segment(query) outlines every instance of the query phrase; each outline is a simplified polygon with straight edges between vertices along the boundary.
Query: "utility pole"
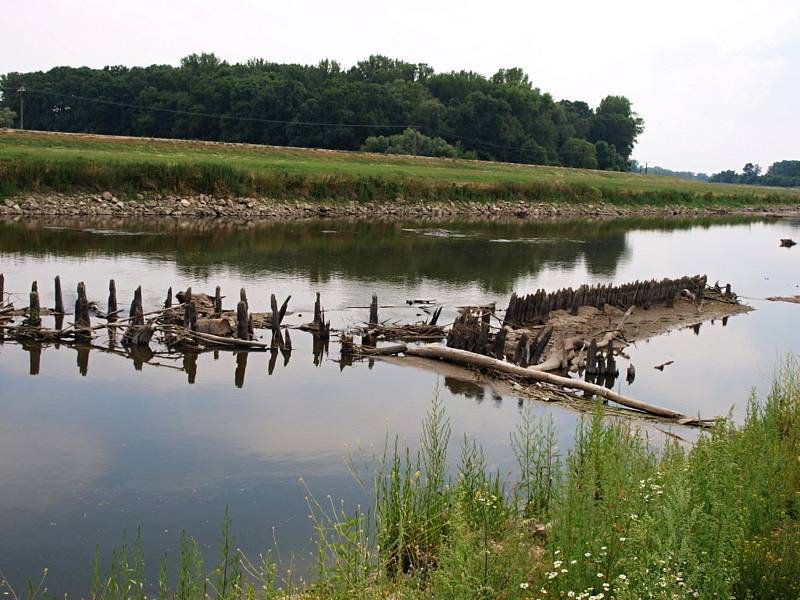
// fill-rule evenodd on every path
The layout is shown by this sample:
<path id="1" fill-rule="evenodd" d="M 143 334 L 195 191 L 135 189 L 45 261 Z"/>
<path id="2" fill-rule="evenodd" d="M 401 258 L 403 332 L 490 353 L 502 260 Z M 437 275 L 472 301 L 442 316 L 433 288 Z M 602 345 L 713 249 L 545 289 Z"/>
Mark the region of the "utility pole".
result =
<path id="1" fill-rule="evenodd" d="M 19 123 L 19 129 L 24 131 L 24 94 L 26 90 L 25 86 L 20 86 L 17 90 L 19 97 L 20 104 Z"/>

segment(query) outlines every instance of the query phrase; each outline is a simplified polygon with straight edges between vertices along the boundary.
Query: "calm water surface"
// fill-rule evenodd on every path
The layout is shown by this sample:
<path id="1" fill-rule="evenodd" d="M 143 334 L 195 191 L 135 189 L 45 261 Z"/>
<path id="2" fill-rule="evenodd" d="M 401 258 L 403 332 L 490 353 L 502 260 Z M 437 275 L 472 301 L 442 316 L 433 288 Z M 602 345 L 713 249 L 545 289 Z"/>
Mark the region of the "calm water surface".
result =
<path id="1" fill-rule="evenodd" d="M 271 546 L 274 533 L 284 558 L 294 555 L 301 564 L 312 548 L 302 477 L 313 493 L 365 504 L 369 495 L 355 484 L 343 461 L 347 453 L 381 448 L 387 430 L 408 444 L 416 443 L 419 422 L 437 389 L 446 406 L 456 443 L 466 435 L 482 443 L 491 464 L 506 473 L 514 468 L 507 436 L 520 419 L 517 399 L 463 380 L 378 361 L 340 369 L 337 345 L 315 349 L 311 336 L 295 330 L 292 356 L 222 352 L 202 354 L 194 361 L 155 356 L 135 360 L 98 350 L 80 351 L 67 347 L 25 348 L 10 342 L 0 345 L 0 568 L 18 587 L 48 566 L 50 591 L 86 596 L 95 546 L 107 554 L 124 532 L 142 527 L 147 562 L 154 566 L 163 552 L 175 551 L 182 528 L 195 535 L 213 559 L 225 506 L 231 507 L 237 544 L 252 555 Z M 510 292 L 700 273 L 732 285 L 757 311 L 658 338 L 628 349 L 638 372 L 634 385 L 617 384 L 632 396 L 706 417 L 731 411 L 740 419 L 751 388 L 766 393 L 775 367 L 786 352 L 799 352 L 800 305 L 766 302 L 765 296 L 800 294 L 800 252 L 778 248 L 778 238 L 800 238 L 799 221 L 688 220 L 664 219 L 518 224 L 423 223 L 373 224 L 330 221 L 283 224 L 72 222 L 0 222 L 0 268 L 15 304 L 25 306 L 31 280 L 38 280 L 46 305 L 52 305 L 52 277 L 61 275 L 67 306 L 72 305 L 76 281 L 86 281 L 89 297 L 104 305 L 109 277 L 115 277 L 121 304 L 128 303 L 136 286 L 143 286 L 145 310 L 158 307 L 168 286 L 211 292 L 217 284 L 232 298 L 246 286 L 253 310 L 267 310 L 269 294 L 291 295 L 289 325 L 309 321 L 317 290 L 336 328 L 366 320 L 369 300 L 374 290 L 386 306 L 380 317 L 414 321 L 426 316 L 403 302 L 413 298 L 435 299 L 446 307 L 441 321 L 449 321 L 458 305 L 493 302 L 505 308 Z M 568 447 L 579 417 L 566 407 L 536 403 L 535 412 L 554 418 L 562 447 Z M 651 367 L 668 359 L 676 362 L 660 373 Z"/>

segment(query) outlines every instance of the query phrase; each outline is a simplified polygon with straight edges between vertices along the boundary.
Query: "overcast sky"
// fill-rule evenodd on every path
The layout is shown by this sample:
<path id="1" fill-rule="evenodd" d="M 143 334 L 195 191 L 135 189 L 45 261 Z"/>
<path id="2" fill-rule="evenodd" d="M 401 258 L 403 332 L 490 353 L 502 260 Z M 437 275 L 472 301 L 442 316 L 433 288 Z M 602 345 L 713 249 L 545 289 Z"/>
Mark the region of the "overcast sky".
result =
<path id="1" fill-rule="evenodd" d="M 536 86 L 560 99 L 583 99 L 595 107 L 606 94 L 628 95 L 647 126 L 633 153 L 638 160 L 674 169 L 713 172 L 728 168 L 740 169 L 749 160 L 765 167 L 777 160 L 800 158 L 800 0 L 671 0 L 550 1 L 407 0 L 398 2 L 361 1 L 171 0 L 103 1 L 27 0 L 13 3 L 5 0 L 0 35 L 0 73 L 45 69 L 59 65 L 83 66 L 173 64 L 192 52 L 213 52 L 232 63 L 259 56 L 275 62 L 317 63 L 322 58 L 336 59 L 345 67 L 376 53 L 415 62 L 426 62 L 439 71 L 469 69 L 489 76 L 502 67 L 521 66 Z"/>

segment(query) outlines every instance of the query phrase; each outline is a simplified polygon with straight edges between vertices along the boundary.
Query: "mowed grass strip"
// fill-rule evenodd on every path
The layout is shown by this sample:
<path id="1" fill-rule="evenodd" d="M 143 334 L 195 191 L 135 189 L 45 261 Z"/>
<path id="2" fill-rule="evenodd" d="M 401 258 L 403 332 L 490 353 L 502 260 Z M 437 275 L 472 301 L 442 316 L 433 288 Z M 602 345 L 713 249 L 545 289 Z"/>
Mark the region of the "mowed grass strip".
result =
<path id="1" fill-rule="evenodd" d="M 265 195 L 283 199 L 302 198 L 330 200 L 390 201 L 400 198 L 413 201 L 481 201 L 510 200 L 569 202 L 608 202 L 618 204 L 684 204 L 701 205 L 787 203 L 800 202 L 800 190 L 740 185 L 712 184 L 678 178 L 546 166 L 374 154 L 368 153 L 224 143 L 23 131 L 0 129 L 0 195 L 39 191 L 67 191 L 109 189 L 122 193 L 153 192 Z"/>

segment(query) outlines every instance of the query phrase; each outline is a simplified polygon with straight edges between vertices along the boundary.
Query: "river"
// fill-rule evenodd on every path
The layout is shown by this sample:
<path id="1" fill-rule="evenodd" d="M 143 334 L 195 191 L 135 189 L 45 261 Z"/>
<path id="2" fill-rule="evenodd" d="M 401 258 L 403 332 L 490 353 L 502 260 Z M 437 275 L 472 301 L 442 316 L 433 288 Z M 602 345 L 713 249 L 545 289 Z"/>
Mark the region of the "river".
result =
<path id="1" fill-rule="evenodd" d="M 182 529 L 194 535 L 213 561 L 225 506 L 230 508 L 237 545 L 251 556 L 277 544 L 285 563 L 292 555 L 301 566 L 313 550 L 306 494 L 368 504 L 370 494 L 356 484 L 344 461 L 349 452 L 363 461 L 382 448 L 387 433 L 415 445 L 420 422 L 435 393 L 443 400 L 453 431 L 453 458 L 464 435 L 482 443 L 489 463 L 506 475 L 514 469 L 508 437 L 520 418 L 518 399 L 470 381 L 378 360 L 340 367 L 337 343 L 315 348 L 310 334 L 292 330 L 294 349 L 288 359 L 280 354 L 219 352 L 186 359 L 158 355 L 137 360 L 102 351 L 0 344 L 0 569 L 18 589 L 47 567 L 50 592 L 87 596 L 95 547 L 106 558 L 123 535 L 141 526 L 147 562 L 154 570 L 163 552 L 175 554 Z M 767 393 L 774 370 L 786 353 L 799 351 L 800 305 L 765 301 L 766 296 L 800 294 L 799 251 L 779 247 L 779 238 L 800 238 L 800 220 L 664 219 L 550 221 L 546 222 L 355 222 L 326 220 L 275 224 L 202 221 L 0 221 L 0 267 L 11 302 L 25 307 L 32 279 L 38 281 L 44 305 L 52 305 L 53 276 L 61 275 L 67 307 L 74 303 L 76 282 L 85 281 L 89 298 L 104 306 L 109 278 L 115 278 L 121 306 L 127 306 L 136 286 L 142 285 L 145 311 L 160 306 L 169 287 L 210 292 L 219 284 L 231 307 L 240 287 L 246 287 L 252 310 L 267 311 L 269 295 L 292 296 L 285 324 L 310 322 L 317 291 L 335 329 L 366 321 L 368 301 L 374 291 L 380 297 L 382 319 L 418 320 L 427 316 L 408 299 L 434 299 L 445 307 L 441 322 L 451 321 L 457 305 L 495 303 L 504 309 L 512 292 L 707 273 L 710 282 L 728 283 L 756 311 L 673 333 L 628 348 L 638 373 L 633 385 L 618 381 L 621 392 L 703 417 L 729 413 L 741 421 L 750 392 Z M 568 448 L 580 415 L 561 404 L 529 401 L 537 413 L 554 418 L 561 448 Z M 691 438 L 694 431 L 674 428 L 677 434 Z M 674 359 L 662 372 L 651 367 Z"/>

